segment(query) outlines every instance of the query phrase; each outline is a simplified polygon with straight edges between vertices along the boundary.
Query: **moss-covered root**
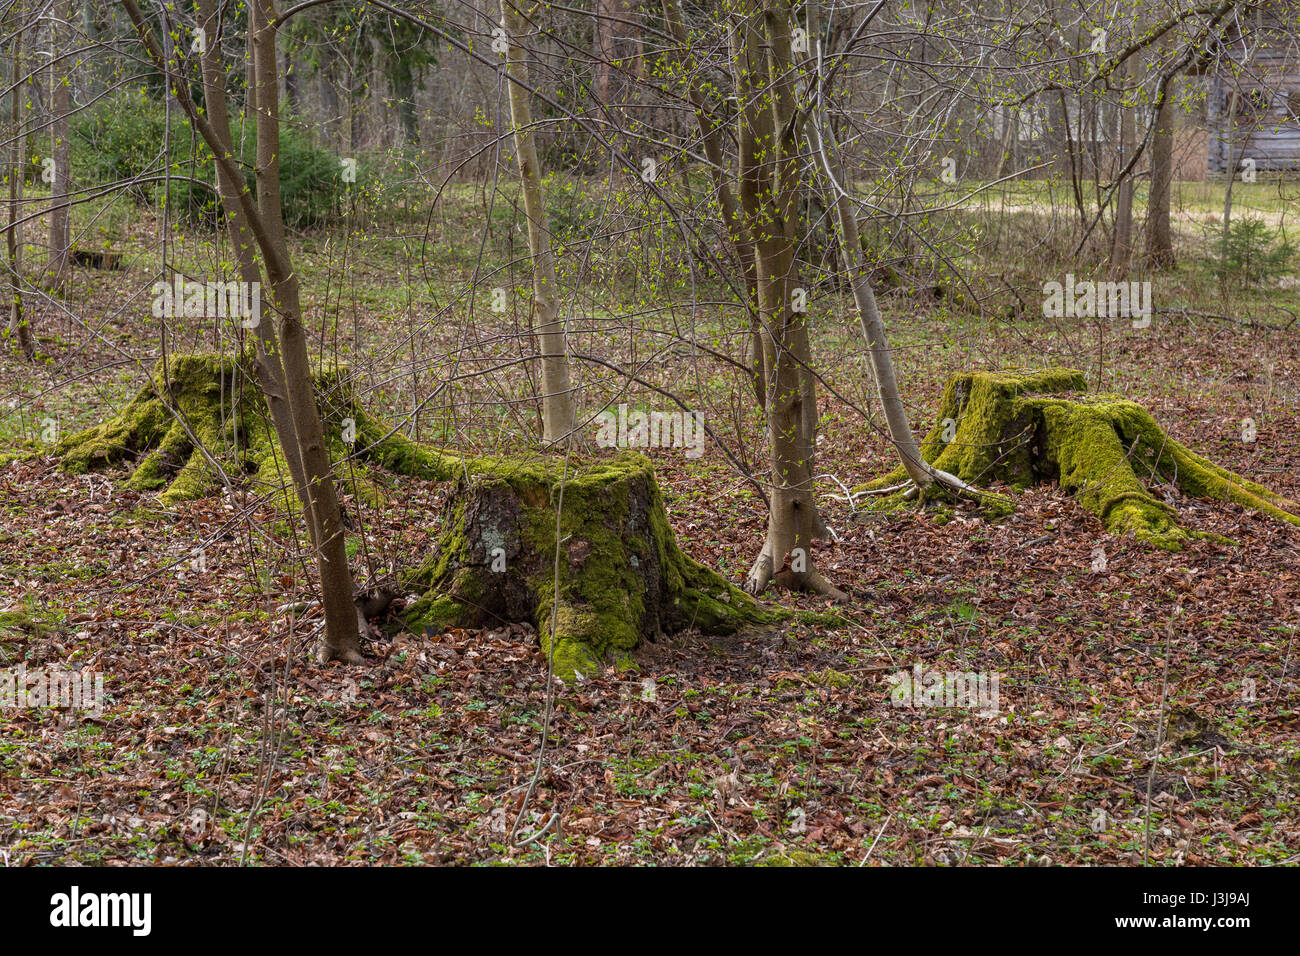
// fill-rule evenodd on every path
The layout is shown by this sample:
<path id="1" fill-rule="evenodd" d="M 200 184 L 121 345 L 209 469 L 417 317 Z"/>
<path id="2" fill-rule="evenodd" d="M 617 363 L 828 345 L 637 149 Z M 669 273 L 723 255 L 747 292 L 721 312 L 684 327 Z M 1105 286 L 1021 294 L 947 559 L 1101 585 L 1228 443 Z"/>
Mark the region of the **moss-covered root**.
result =
<path id="1" fill-rule="evenodd" d="M 1300 526 L 1300 505 L 1212 463 L 1169 438 L 1144 408 L 1124 398 L 1088 395 L 1082 372 L 1054 367 L 1042 371 L 968 372 L 954 376 L 946 387 L 935 425 L 921 444 L 922 456 L 933 465 L 975 486 L 1000 481 L 1018 490 L 1035 483 L 1055 480 L 1115 533 L 1130 533 L 1157 546 L 1177 550 L 1190 534 L 1179 525 L 1174 509 L 1148 492 L 1147 482 L 1158 479 L 1175 484 L 1186 494 L 1237 503 Z M 901 468 L 858 489 L 866 491 L 889 487 L 907 478 Z"/>
<path id="2" fill-rule="evenodd" d="M 132 468 L 128 486 L 142 490 L 163 490 L 161 497 L 166 504 L 202 496 L 214 487 L 219 477 L 199 445 L 217 460 L 246 472 L 257 472 L 274 459 L 278 450 L 273 432 L 267 427 L 256 382 L 251 380 L 246 370 L 232 359 L 208 355 L 177 355 L 155 365 L 151 383 L 142 388 L 128 405 L 105 422 L 63 439 L 56 450 L 65 470 L 80 473 L 124 462 Z"/>
<path id="3" fill-rule="evenodd" d="M 125 462 L 131 469 L 128 485 L 139 490 L 162 490 L 161 499 L 167 505 L 203 496 L 220 485 L 214 461 L 230 474 L 255 475 L 258 482 L 268 482 L 282 504 L 293 494 L 281 448 L 251 368 L 231 358 L 212 355 L 177 355 L 155 365 L 150 380 L 124 409 L 104 422 L 64 439 L 56 449 L 64 469 L 77 474 Z M 402 474 L 445 480 L 465 471 L 461 459 L 421 446 L 363 412 L 354 401 L 346 372 L 317 374 L 315 385 L 333 460 L 340 461 L 350 455 Z"/>
<path id="4" fill-rule="evenodd" d="M 407 583 L 425 592 L 407 611 L 406 622 L 412 629 L 485 626 L 507 622 L 530 622 L 538 628 L 544 649 L 554 644 L 555 671 L 562 676 L 592 671 L 606 660 L 624 658 L 643 638 L 692 626 L 721 634 L 773 618 L 751 598 L 681 552 L 668 522 L 650 463 L 641 456 L 629 453 L 571 472 L 563 491 L 558 598 L 555 591 L 556 509 L 562 473 L 557 462 L 521 464 L 507 460 L 474 459 L 472 479 L 462 481 L 446 508 L 444 530 L 431 556 Z"/>

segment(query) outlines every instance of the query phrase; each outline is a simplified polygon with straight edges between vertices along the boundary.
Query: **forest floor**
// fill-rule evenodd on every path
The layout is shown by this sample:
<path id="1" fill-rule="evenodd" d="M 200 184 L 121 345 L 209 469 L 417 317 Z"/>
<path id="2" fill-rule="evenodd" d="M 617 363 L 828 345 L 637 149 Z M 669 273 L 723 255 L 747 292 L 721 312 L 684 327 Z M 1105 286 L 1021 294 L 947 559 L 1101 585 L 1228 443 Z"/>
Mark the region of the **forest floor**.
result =
<path id="1" fill-rule="evenodd" d="M 0 863 L 226 863 L 929 864 L 1279 864 L 1300 860 L 1300 529 L 1230 506 L 1171 495 L 1188 527 L 1217 534 L 1172 554 L 1104 533 L 1099 522 L 1054 486 L 1028 489 L 1014 515 L 990 524 L 962 505 L 931 513 L 881 513 L 845 502 L 834 480 L 818 484 L 828 520 L 840 538 L 817 551 L 818 566 L 853 598 L 846 606 L 774 591 L 764 596 L 801 612 L 790 623 L 722 639 L 689 632 L 641 648 L 636 668 L 558 684 L 543 772 L 530 793 L 546 700 L 545 659 L 527 627 L 375 639 L 363 667 L 317 666 L 309 652 L 320 619 L 307 572 L 283 543 L 285 524 L 270 510 L 247 521 L 220 495 L 164 510 L 155 496 L 126 490 L 117 473 L 70 477 L 40 454 L 0 464 L 0 667 L 84 667 L 106 675 L 104 712 L 0 711 Z M 1152 328 L 978 322 L 884 298 L 914 423 L 925 429 L 947 374 L 967 366 L 1067 364 L 1145 404 L 1175 439 L 1293 499 L 1300 494 L 1300 337 L 1241 323 L 1160 316 Z M 717 454 L 687 460 L 670 450 L 651 451 L 678 539 L 691 556 L 739 582 L 763 537 L 762 508 Z M 25 418 L 0 421 L 0 449 L 21 450 L 46 415 L 68 427 L 104 416 L 103 400 L 127 395 L 113 344 L 135 333 L 105 307 L 105 331 L 90 350 L 46 340 L 71 388 L 53 390 L 8 357 L 0 374 L 24 377 Z M 870 407 L 870 383 L 852 315 L 840 314 L 818 331 L 817 354 L 832 357 L 840 396 L 823 393 L 820 467 L 851 486 L 891 467 L 886 441 L 856 410 Z M 394 477 L 380 506 L 348 500 L 367 532 L 354 538 L 354 562 L 375 577 L 431 547 L 445 486 Z M 914 666 L 999 675 L 998 712 L 893 706 L 890 679 Z M 1241 441 L 1242 419 L 1256 422 L 1256 441 Z"/>

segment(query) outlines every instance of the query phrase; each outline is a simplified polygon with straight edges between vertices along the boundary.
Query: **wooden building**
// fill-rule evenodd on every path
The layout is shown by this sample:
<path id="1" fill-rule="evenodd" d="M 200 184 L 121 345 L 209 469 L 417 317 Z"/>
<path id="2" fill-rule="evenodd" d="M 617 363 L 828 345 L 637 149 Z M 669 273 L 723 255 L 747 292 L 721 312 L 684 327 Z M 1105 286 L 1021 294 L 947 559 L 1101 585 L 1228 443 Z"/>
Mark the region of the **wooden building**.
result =
<path id="1" fill-rule="evenodd" d="M 1300 170 L 1300 29 L 1300 9 L 1289 3 L 1248 13 L 1226 38 L 1213 67 L 1201 78 L 1205 83 L 1205 167 L 1210 173 L 1241 172 L 1245 170 L 1266 171 Z"/>

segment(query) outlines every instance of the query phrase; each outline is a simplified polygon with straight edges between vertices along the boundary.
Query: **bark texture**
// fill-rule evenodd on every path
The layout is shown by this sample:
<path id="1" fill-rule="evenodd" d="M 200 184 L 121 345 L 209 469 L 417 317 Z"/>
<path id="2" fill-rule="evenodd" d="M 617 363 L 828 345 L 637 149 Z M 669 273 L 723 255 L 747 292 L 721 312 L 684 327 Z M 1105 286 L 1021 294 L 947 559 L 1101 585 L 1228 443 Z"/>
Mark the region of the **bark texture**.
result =
<path id="1" fill-rule="evenodd" d="M 1172 268 L 1175 263 L 1172 236 L 1170 198 L 1173 174 L 1174 108 L 1170 94 L 1171 90 L 1166 89 L 1164 98 L 1157 110 L 1151 145 L 1151 184 L 1148 200 L 1146 255 L 1148 262 L 1155 268 Z"/>
<path id="2" fill-rule="evenodd" d="M 794 102 L 789 28 L 790 6 L 786 0 L 745 1 L 731 34 L 732 67 L 739 103 L 738 127 L 741 213 L 746 232 L 754 244 L 766 398 L 771 488 L 768 527 L 765 542 L 746 579 L 745 590 L 756 595 L 774 580 L 786 587 L 819 592 L 840 599 L 847 597 L 813 568 L 812 544 L 824 531 L 811 490 L 817 411 L 806 314 L 795 307 L 795 249 L 798 242 L 800 135 Z"/>

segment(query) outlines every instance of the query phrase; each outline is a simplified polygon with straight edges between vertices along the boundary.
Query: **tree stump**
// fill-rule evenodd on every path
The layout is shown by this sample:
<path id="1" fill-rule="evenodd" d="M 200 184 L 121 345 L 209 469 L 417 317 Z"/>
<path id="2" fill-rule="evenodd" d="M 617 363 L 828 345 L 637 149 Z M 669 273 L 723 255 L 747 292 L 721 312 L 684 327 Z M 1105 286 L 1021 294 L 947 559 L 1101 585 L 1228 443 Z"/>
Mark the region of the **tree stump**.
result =
<path id="1" fill-rule="evenodd" d="M 209 355 L 177 355 L 155 365 L 150 383 L 142 387 L 127 406 L 104 422 L 62 439 L 55 450 L 65 470 L 79 474 L 122 463 L 130 468 L 129 487 L 148 491 L 161 490 L 161 500 L 168 505 L 206 495 L 219 480 L 214 461 L 246 474 L 262 474 L 278 460 L 283 471 L 283 455 L 267 417 L 255 380 L 244 366 L 233 359 Z"/>
<path id="2" fill-rule="evenodd" d="M 445 524 L 432 554 L 408 582 L 426 592 L 405 614 L 409 628 L 476 627 L 526 621 L 537 626 L 544 649 L 554 644 L 555 670 L 563 676 L 595 670 L 603 661 L 623 659 L 643 639 L 693 626 L 710 633 L 726 633 L 775 618 L 749 596 L 683 554 L 670 527 L 650 462 L 639 454 L 625 453 L 571 471 L 564 483 L 560 516 L 559 577 L 556 589 L 556 532 L 563 464 L 552 460 L 518 462 L 507 459 L 473 459 L 470 479 L 460 481 L 445 511 Z"/>
<path id="3" fill-rule="evenodd" d="M 440 533 L 432 556 L 407 576 L 407 585 L 421 594 L 405 616 L 411 629 L 490 626 L 510 621 L 535 624 L 547 649 L 554 639 L 556 673 L 592 670 L 607 659 L 625 657 L 643 638 L 692 626 L 707 632 L 725 633 L 779 616 L 681 552 L 668 522 L 650 461 L 632 452 L 575 465 L 564 484 L 558 601 L 555 588 L 556 514 L 564 462 L 554 457 L 501 458 L 462 456 L 413 442 L 354 401 L 346 372 L 317 376 L 316 389 L 333 462 L 351 457 L 354 474 L 372 465 L 397 474 L 459 483 L 439 521 Z M 122 411 L 100 424 L 64 439 L 56 450 L 66 471 L 83 472 L 124 462 L 130 469 L 129 486 L 143 490 L 160 490 L 164 505 L 209 494 L 220 482 L 217 467 L 260 483 L 276 501 L 296 501 L 282 451 L 255 381 L 246 367 L 233 359 L 200 355 L 172 357 Z"/>
<path id="4" fill-rule="evenodd" d="M 1018 490 L 1040 482 L 1055 481 L 1116 534 L 1128 533 L 1159 547 L 1177 551 L 1192 534 L 1178 524 L 1176 509 L 1152 495 L 1146 484 L 1157 479 L 1174 485 L 1189 496 L 1233 502 L 1300 526 L 1300 505 L 1209 461 L 1167 436 L 1144 407 L 1121 397 L 1088 395 L 1083 373 L 1071 369 L 1053 368 L 1039 371 L 966 372 L 953 376 L 947 384 L 934 426 L 921 444 L 922 457 L 933 466 L 977 487 L 1000 481 Z M 902 466 L 857 490 L 873 492 L 907 480 Z"/>

